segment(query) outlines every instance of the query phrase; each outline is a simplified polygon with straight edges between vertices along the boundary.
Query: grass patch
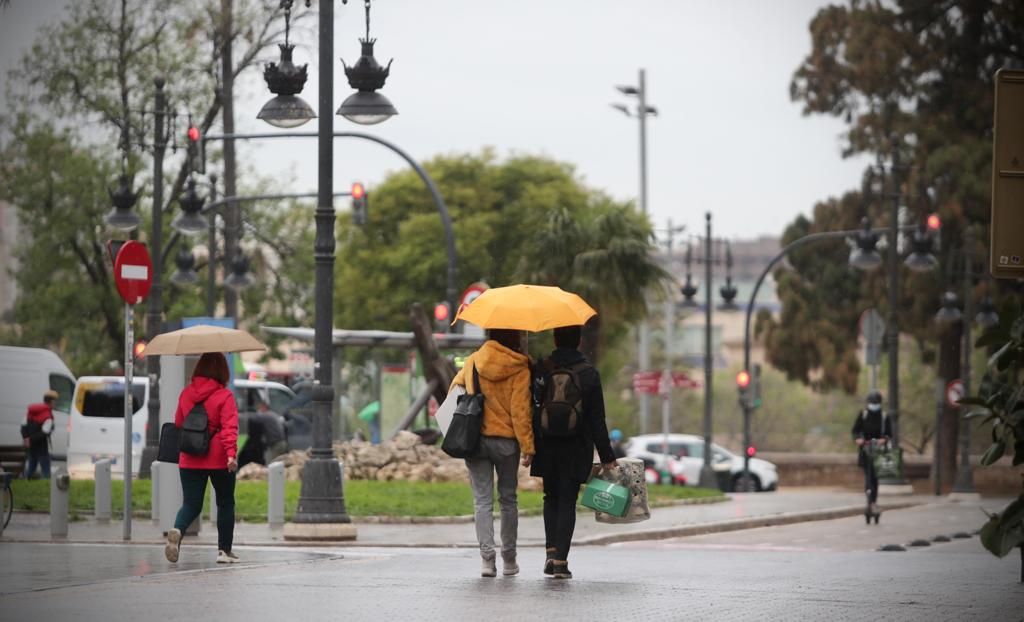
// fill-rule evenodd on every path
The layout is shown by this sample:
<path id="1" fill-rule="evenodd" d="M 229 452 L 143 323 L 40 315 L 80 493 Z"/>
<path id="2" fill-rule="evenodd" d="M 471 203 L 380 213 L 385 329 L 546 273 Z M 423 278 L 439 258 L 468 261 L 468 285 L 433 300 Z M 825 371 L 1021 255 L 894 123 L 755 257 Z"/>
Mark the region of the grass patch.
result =
<path id="1" fill-rule="evenodd" d="M 473 513 L 472 492 L 467 484 L 456 482 L 430 483 L 426 482 L 353 480 L 346 482 L 344 491 L 347 512 L 352 516 L 398 516 L 423 517 L 469 515 Z M 236 486 L 236 518 L 251 522 L 265 522 L 267 507 L 267 484 L 260 481 L 239 481 Z M 49 511 L 49 482 L 42 480 L 15 480 L 12 484 L 16 510 Z M 651 485 L 649 489 L 649 499 L 654 506 L 685 499 L 721 496 L 717 490 L 673 486 Z M 94 512 L 94 484 L 92 480 L 71 480 L 69 512 L 90 515 Z M 150 508 L 151 480 L 134 480 L 132 487 L 133 514 L 148 516 Z M 543 493 L 533 491 L 520 491 L 518 496 L 520 512 L 529 515 L 539 515 L 542 511 Z M 301 482 L 286 482 L 285 509 L 288 519 L 294 514 L 301 491 Z M 112 481 L 112 509 L 114 517 L 121 515 L 123 506 L 123 481 Z M 204 508 L 204 516 L 208 514 L 208 508 Z"/>

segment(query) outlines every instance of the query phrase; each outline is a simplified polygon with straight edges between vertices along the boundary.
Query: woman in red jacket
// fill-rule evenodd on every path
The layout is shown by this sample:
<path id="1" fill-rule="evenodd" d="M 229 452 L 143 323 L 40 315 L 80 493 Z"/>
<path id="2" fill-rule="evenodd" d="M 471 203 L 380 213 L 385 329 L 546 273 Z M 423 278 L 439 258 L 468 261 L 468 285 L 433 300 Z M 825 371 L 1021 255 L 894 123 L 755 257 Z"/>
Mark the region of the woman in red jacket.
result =
<path id="1" fill-rule="evenodd" d="M 178 560 L 182 534 L 201 512 L 208 478 L 215 489 L 217 506 L 218 550 L 217 563 L 234 563 L 240 560 L 232 551 L 235 501 L 234 495 L 237 467 L 238 411 L 232 392 L 226 388 L 229 378 L 229 369 L 225 356 L 220 353 L 207 353 L 202 355 L 194 370 L 191 382 L 181 393 L 175 415 L 175 425 L 181 429 L 186 416 L 200 401 L 204 404 L 208 417 L 208 429 L 211 435 L 208 453 L 201 456 L 182 452 L 179 456 L 179 469 L 183 495 L 183 504 L 176 517 L 175 527 L 167 533 L 165 551 L 168 561 L 174 562 Z"/>

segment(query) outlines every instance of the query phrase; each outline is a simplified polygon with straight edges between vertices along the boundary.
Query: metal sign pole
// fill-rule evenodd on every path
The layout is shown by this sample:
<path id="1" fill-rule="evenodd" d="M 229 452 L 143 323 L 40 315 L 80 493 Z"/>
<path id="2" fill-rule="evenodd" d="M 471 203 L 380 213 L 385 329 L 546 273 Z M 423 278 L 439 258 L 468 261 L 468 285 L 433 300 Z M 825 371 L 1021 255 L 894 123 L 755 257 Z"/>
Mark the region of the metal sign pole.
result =
<path id="1" fill-rule="evenodd" d="M 131 453 L 133 404 L 132 402 L 133 362 L 133 306 L 125 302 L 125 320 L 124 409 L 124 452 L 122 465 L 124 488 L 123 540 L 131 540 L 131 524 L 132 510 L 131 495 L 132 473 L 132 457 Z"/>

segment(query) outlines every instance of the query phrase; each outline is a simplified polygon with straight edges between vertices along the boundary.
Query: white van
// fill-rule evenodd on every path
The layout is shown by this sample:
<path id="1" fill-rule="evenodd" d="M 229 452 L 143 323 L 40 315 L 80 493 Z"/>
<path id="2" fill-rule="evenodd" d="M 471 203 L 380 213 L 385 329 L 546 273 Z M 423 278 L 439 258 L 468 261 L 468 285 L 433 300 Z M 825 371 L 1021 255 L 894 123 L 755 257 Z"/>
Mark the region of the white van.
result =
<path id="1" fill-rule="evenodd" d="M 258 402 L 262 401 L 268 404 L 271 410 L 279 414 L 283 414 L 288 405 L 296 398 L 295 392 L 285 385 L 276 382 L 263 380 L 235 379 L 233 383 L 233 391 L 239 412 L 245 412 L 256 411 Z"/>
<path id="2" fill-rule="evenodd" d="M 53 408 L 54 420 L 54 429 L 51 435 L 51 457 L 56 460 L 66 459 L 69 438 L 68 429 L 70 405 L 75 384 L 75 377 L 57 354 L 47 349 L 6 346 L 0 346 L 0 445 L 22 445 L 21 426 L 25 422 L 28 405 L 42 402 L 45 392 L 51 389 L 57 391 L 59 396 Z"/>
<path id="3" fill-rule="evenodd" d="M 68 450 L 68 469 L 73 473 L 92 473 L 93 465 L 101 459 L 108 458 L 112 460 L 112 472 L 123 473 L 124 438 L 124 376 L 86 376 L 78 379 L 72 400 L 70 418 L 71 440 Z M 148 412 L 149 383 L 147 377 L 135 377 L 132 384 L 132 473 L 138 473 L 145 441 Z"/>

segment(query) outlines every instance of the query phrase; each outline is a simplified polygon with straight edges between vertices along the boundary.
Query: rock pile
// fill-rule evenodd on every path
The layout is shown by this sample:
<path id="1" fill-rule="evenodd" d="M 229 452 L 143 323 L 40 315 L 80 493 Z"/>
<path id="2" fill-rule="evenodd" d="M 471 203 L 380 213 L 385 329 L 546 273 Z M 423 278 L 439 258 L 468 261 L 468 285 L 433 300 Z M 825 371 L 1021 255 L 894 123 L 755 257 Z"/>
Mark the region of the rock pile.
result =
<path id="1" fill-rule="evenodd" d="M 393 439 L 377 445 L 362 441 L 352 441 L 334 444 L 334 453 L 344 466 L 344 479 L 389 481 L 396 480 L 439 482 L 457 481 L 468 483 L 468 474 L 463 460 L 450 458 L 439 446 L 423 444 L 418 435 L 403 430 Z M 293 481 L 301 479 L 302 469 L 309 456 L 308 452 L 295 450 L 280 456 L 276 460 L 284 463 L 286 480 Z M 529 469 L 519 466 L 519 488 L 523 490 L 541 490 L 541 479 L 529 477 Z M 249 464 L 239 471 L 239 479 L 267 479 L 266 467 Z"/>

